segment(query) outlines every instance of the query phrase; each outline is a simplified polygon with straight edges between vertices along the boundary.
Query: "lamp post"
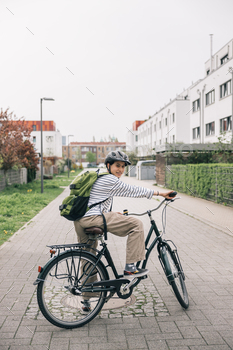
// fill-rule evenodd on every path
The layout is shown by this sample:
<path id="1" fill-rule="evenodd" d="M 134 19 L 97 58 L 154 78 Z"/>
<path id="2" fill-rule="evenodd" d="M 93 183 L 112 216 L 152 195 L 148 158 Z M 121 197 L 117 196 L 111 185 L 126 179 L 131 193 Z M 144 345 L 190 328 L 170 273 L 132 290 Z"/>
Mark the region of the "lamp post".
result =
<path id="1" fill-rule="evenodd" d="M 73 137 L 75 135 L 68 135 L 68 179 L 69 177 L 69 137 Z"/>
<path id="2" fill-rule="evenodd" d="M 50 98 L 45 98 L 45 97 L 40 99 L 40 103 L 41 119 L 41 193 L 43 193 L 43 134 L 42 136 L 43 132 L 42 115 L 42 102 L 43 100 L 50 101 L 54 101 L 54 99 Z"/>
<path id="3" fill-rule="evenodd" d="M 232 113 L 231 118 L 231 129 L 232 133 L 231 135 L 232 137 L 231 142 L 233 145 L 233 69 L 231 66 L 229 69 L 231 73 L 231 89 L 232 99 L 231 103 L 232 101 L 232 106 L 231 111 L 232 109 L 231 113 L 232 111 L 231 115 Z"/>

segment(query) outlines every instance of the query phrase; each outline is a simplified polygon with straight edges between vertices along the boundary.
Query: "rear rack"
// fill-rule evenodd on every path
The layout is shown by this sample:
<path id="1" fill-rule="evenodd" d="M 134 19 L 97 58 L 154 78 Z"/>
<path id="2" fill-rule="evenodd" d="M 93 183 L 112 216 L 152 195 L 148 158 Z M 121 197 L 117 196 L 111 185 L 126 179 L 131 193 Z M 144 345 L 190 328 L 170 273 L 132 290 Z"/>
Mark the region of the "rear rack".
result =
<path id="1" fill-rule="evenodd" d="M 91 246 L 90 244 L 82 243 L 74 243 L 70 244 L 66 244 L 52 245 L 48 245 L 46 246 L 52 249 L 73 249 L 71 248 L 77 249 L 86 248 L 90 248 Z"/>

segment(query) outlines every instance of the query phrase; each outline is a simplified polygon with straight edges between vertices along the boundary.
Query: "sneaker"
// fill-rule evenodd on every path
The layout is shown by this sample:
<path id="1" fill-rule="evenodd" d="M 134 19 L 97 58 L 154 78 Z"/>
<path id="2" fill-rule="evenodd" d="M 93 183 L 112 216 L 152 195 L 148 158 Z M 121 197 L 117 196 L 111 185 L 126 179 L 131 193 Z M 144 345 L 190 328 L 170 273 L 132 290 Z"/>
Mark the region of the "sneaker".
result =
<path id="1" fill-rule="evenodd" d="M 149 270 L 147 269 L 141 269 L 137 268 L 134 272 L 132 272 L 124 270 L 124 277 L 128 277 L 127 278 L 131 277 L 135 278 L 137 277 L 141 277 L 148 274 L 149 272 Z"/>
<path id="2" fill-rule="evenodd" d="M 81 302 L 83 305 L 81 309 L 82 313 L 83 313 L 85 314 L 90 312 L 91 310 L 91 306 L 89 300 L 83 300 L 85 301 L 81 301 Z"/>

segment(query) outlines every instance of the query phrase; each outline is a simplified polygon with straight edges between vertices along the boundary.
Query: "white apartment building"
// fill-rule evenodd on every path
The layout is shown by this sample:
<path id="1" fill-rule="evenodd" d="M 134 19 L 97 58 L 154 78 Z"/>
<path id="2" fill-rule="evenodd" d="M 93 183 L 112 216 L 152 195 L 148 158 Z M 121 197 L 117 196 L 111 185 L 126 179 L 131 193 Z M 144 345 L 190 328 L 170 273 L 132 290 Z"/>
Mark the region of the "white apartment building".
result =
<path id="1" fill-rule="evenodd" d="M 43 142 L 43 156 L 46 157 L 62 157 L 62 136 L 59 130 L 56 129 L 56 125 L 54 121 L 43 121 L 43 130 L 42 134 Z M 41 128 L 40 121 L 24 121 L 26 122 L 28 126 L 32 128 L 31 137 L 31 141 L 33 144 L 34 148 L 37 153 L 41 153 Z"/>
<path id="2" fill-rule="evenodd" d="M 169 143 L 182 142 L 189 143 L 189 135 L 190 123 L 189 118 L 186 114 L 189 112 L 190 100 L 189 102 L 188 90 L 186 90 L 178 96 L 150 118 L 141 125 L 138 129 L 138 156 L 144 156 L 149 155 L 160 149 L 162 145 Z"/>
<path id="3" fill-rule="evenodd" d="M 206 76 L 200 82 L 190 89 L 190 99 L 191 103 L 190 108 L 192 110 L 190 114 L 190 143 L 215 143 L 224 131 L 227 141 L 231 141 L 232 135 L 232 111 L 233 107 L 232 90 L 232 85 L 233 65 L 233 40 L 232 40 L 212 56 L 212 63 L 210 58 L 205 64 L 205 72 Z"/>
<path id="4" fill-rule="evenodd" d="M 232 122 L 233 100 L 232 88 L 233 66 L 233 40 L 231 40 L 205 63 L 205 77 L 199 80 L 180 94 L 138 127 L 138 137 L 137 152 L 138 156 L 146 156 L 158 151 L 163 148 L 166 144 L 177 143 L 193 144 L 218 142 L 218 138 L 224 133 L 228 142 L 232 137 Z M 130 141 L 129 133 L 133 131 L 128 131 L 126 139 Z M 129 146 L 135 149 L 135 142 Z"/>
<path id="5" fill-rule="evenodd" d="M 43 137 L 43 156 L 46 157 L 56 157 L 61 158 L 62 156 L 62 136 L 60 132 L 61 131 L 43 131 L 42 135 Z M 34 148 L 37 153 L 41 153 L 41 138 L 40 131 L 32 131 L 31 133 L 31 137 L 33 142 Z"/>

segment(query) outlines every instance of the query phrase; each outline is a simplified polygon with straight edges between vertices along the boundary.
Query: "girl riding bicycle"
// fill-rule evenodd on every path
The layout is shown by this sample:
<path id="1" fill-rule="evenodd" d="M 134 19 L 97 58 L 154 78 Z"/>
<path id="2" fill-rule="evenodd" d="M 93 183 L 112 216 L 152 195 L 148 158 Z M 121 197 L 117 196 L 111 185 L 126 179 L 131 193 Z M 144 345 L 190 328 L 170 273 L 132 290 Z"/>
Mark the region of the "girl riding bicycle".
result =
<path id="1" fill-rule="evenodd" d="M 161 196 L 168 199 L 175 198 L 168 195 L 174 191 L 171 191 L 163 193 L 142 187 L 126 184 L 120 180 L 120 178 L 124 172 L 125 166 L 131 164 L 127 155 L 121 151 L 112 151 L 106 157 L 105 162 L 109 175 L 100 177 L 94 184 L 91 191 L 88 206 L 89 207 L 96 203 L 100 203 L 94 206 L 80 219 L 74 222 L 75 228 L 78 238 L 79 243 L 86 243 L 88 240 L 88 235 L 84 232 L 85 228 L 89 228 L 95 226 L 104 229 L 103 214 L 105 218 L 108 232 L 121 237 L 128 236 L 126 252 L 126 263 L 124 272 L 124 276 L 140 277 L 147 274 L 149 270 L 136 268 L 135 262 L 145 260 L 145 254 L 144 231 L 142 222 L 138 219 L 130 216 L 125 216 L 120 213 L 111 211 L 113 196 L 142 198 L 144 197 L 150 199 L 154 196 Z M 95 249 L 99 243 L 95 240 Z"/>

